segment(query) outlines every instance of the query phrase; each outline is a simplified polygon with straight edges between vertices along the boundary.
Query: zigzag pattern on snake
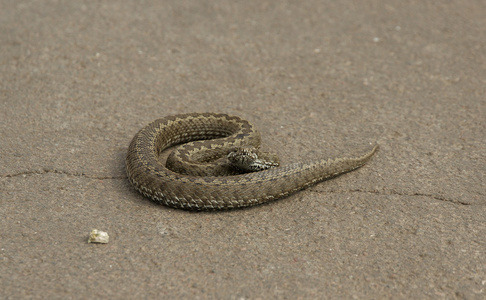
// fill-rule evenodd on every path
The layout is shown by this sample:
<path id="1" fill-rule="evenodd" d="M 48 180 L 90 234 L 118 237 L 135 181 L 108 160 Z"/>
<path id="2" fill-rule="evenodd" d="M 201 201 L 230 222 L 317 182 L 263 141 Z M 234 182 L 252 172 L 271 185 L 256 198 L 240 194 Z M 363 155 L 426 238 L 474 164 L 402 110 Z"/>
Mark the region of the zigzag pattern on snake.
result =
<path id="1" fill-rule="evenodd" d="M 155 201 L 171 207 L 192 210 L 209 210 L 228 209 L 252 206 L 280 198 L 313 184 L 359 168 L 368 162 L 377 149 L 376 145 L 359 156 L 336 158 L 294 163 L 283 167 L 272 167 L 261 171 L 225 176 L 215 176 L 210 172 L 211 176 L 204 176 L 204 169 L 218 169 L 206 164 L 208 160 L 220 158 L 219 161 L 225 161 L 225 157 L 233 148 L 249 145 L 258 149 L 260 142 L 260 135 L 252 124 L 238 117 L 213 113 L 195 113 L 170 116 L 156 120 L 140 130 L 134 137 L 129 146 L 126 161 L 126 168 L 129 181 L 143 195 Z M 177 151 L 190 158 L 198 157 L 198 151 L 202 151 L 201 162 L 187 162 L 189 171 L 185 174 L 175 172 L 159 162 L 159 156 L 165 149 L 184 143 L 189 143 Z M 202 172 L 203 176 L 196 176 Z"/>

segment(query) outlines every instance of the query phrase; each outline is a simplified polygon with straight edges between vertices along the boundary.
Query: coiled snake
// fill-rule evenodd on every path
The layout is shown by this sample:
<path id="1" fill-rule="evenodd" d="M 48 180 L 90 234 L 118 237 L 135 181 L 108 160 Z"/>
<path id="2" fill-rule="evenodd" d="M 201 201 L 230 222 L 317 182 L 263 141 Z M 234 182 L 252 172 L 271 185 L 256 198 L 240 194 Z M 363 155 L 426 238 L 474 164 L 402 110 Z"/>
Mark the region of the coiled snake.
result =
<path id="1" fill-rule="evenodd" d="M 126 161 L 126 168 L 129 181 L 143 195 L 167 206 L 191 210 L 206 210 L 229 209 L 255 205 L 283 197 L 318 182 L 361 167 L 372 157 L 378 146 L 373 147 L 359 156 L 300 162 L 278 168 L 278 158 L 272 154 L 259 152 L 260 135 L 253 125 L 238 117 L 213 113 L 194 113 L 171 116 L 156 120 L 140 130 L 134 137 L 129 146 Z M 170 155 L 166 166 L 159 162 L 159 156 L 167 148 L 184 143 L 188 143 L 180 146 Z"/>

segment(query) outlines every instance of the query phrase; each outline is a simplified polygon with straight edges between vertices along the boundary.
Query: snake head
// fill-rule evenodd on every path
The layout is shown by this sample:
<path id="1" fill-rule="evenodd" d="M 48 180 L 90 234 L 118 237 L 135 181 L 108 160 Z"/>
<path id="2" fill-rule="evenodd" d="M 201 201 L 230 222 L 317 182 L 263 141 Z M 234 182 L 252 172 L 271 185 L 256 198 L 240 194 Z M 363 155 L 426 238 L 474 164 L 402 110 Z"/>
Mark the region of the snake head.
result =
<path id="1" fill-rule="evenodd" d="M 230 152 L 228 153 L 227 158 L 231 165 L 235 167 L 240 170 L 247 172 L 254 172 L 263 170 L 278 166 L 279 164 L 279 159 L 275 154 L 262 152 L 254 147 L 250 146 L 240 147 L 232 148 Z"/>

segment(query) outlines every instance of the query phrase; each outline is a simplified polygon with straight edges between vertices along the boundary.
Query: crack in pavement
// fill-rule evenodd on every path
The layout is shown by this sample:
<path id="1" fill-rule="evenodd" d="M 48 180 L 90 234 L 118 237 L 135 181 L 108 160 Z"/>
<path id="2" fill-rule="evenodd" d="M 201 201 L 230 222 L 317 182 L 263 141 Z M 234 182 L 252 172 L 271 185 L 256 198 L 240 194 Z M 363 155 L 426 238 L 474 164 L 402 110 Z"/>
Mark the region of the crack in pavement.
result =
<path id="1" fill-rule="evenodd" d="M 438 195 L 422 193 L 415 192 L 413 193 L 407 193 L 394 190 L 384 190 L 380 191 L 376 190 L 366 191 L 358 189 L 348 190 L 344 191 L 336 190 L 330 190 L 326 191 L 322 190 L 314 190 L 314 192 L 348 193 L 364 193 L 380 195 L 396 195 L 400 196 L 419 197 L 426 197 L 434 199 L 440 201 L 442 201 L 468 206 L 473 204 L 459 200 L 455 200 L 446 198 Z"/>
<path id="2" fill-rule="evenodd" d="M 415 193 L 407 193 L 394 190 L 384 190 L 380 191 L 376 190 L 367 191 L 358 189 L 349 190 L 345 191 L 337 190 L 323 190 L 311 189 L 310 192 L 343 193 L 364 193 L 380 195 L 390 195 L 407 196 L 414 197 L 418 196 L 431 198 L 436 200 L 441 201 L 468 206 L 472 204 L 470 203 L 459 200 L 448 199 L 448 198 L 441 196 L 430 194 L 414 192 Z M 8 174 L 0 175 L 0 178 L 6 178 L 23 176 L 24 177 L 31 175 L 39 175 L 51 173 L 56 174 L 61 174 L 76 177 L 80 177 L 92 179 L 104 180 L 111 179 L 127 179 L 127 176 L 94 176 L 79 172 L 80 173 L 75 173 L 57 169 L 52 169 L 44 168 L 40 170 L 26 171 L 12 174 Z"/>
<path id="3" fill-rule="evenodd" d="M 40 170 L 26 171 L 12 174 L 8 174 L 0 175 L 0 178 L 18 177 L 20 176 L 25 177 L 31 175 L 39 175 L 51 173 L 56 174 L 61 174 L 69 176 L 86 178 L 93 179 L 105 180 L 106 179 L 125 179 L 128 177 L 126 176 L 95 176 L 89 175 L 85 173 L 79 172 L 70 172 L 62 170 L 56 169 L 50 169 L 44 168 Z"/>

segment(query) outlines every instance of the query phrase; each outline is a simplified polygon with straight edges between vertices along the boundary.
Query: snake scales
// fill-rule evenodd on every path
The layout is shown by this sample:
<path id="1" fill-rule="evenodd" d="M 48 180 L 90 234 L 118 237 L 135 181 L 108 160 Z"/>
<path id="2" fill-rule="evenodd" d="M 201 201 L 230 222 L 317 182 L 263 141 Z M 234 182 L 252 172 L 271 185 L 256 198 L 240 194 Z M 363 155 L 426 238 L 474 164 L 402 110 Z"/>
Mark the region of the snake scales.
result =
<path id="1" fill-rule="evenodd" d="M 243 150 L 243 156 L 239 156 L 239 162 L 247 160 L 246 146 L 256 150 L 260 144 L 260 135 L 252 124 L 237 117 L 224 114 L 206 113 L 194 113 L 170 116 L 156 120 L 140 130 L 134 137 L 129 146 L 126 161 L 126 167 L 129 181 L 143 195 L 155 201 L 172 207 L 193 210 L 206 210 L 229 209 L 255 205 L 283 197 L 315 183 L 361 167 L 372 157 L 378 146 L 373 147 L 361 155 L 350 157 L 327 159 L 296 163 L 283 167 L 273 167 L 279 162 L 270 154 L 262 154 L 270 157 L 268 166 L 263 166 L 261 171 L 239 174 L 247 171 L 239 171 L 228 165 L 228 158 L 235 153 Z M 187 142 L 182 148 L 176 148 L 175 163 L 171 163 L 171 169 L 159 162 L 159 156 L 166 148 Z M 230 176 L 215 176 L 221 170 L 229 172 Z M 178 163 L 186 166 L 188 170 L 179 169 Z M 216 159 L 217 163 L 213 165 L 206 163 Z"/>

